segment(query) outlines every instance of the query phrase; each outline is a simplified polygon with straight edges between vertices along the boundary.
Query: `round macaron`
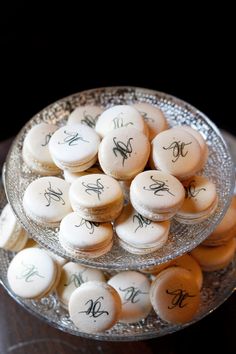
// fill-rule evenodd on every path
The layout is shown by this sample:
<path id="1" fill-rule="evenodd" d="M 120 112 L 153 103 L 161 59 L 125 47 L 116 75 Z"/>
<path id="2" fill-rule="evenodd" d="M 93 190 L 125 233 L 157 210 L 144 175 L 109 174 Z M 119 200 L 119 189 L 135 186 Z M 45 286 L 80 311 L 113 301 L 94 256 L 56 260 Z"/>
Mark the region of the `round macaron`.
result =
<path id="1" fill-rule="evenodd" d="M 79 177 L 90 174 L 94 174 L 94 173 L 98 174 L 99 173 L 104 173 L 97 167 L 92 167 L 84 171 L 78 172 L 73 172 L 66 170 L 64 170 L 64 178 L 67 182 L 71 184 L 72 183 Z"/>
<path id="2" fill-rule="evenodd" d="M 63 306 L 67 308 L 71 295 L 75 289 L 76 289 L 82 284 L 88 281 L 93 281 L 95 280 L 104 282 L 105 278 L 103 272 L 98 269 L 94 269 L 83 266 L 77 263 L 69 262 L 62 267 L 60 280 L 57 287 L 56 292 L 59 299 Z"/>
<path id="3" fill-rule="evenodd" d="M 181 127 L 176 127 L 162 132 L 155 137 L 152 142 L 152 156 L 151 158 L 154 164 L 155 168 L 159 169 L 176 177 L 181 180 L 189 178 L 192 176 L 202 168 L 202 154 L 201 148 L 199 143 L 194 136 Z"/>
<path id="4" fill-rule="evenodd" d="M 145 171 L 137 175 L 132 181 L 130 189 L 130 199 L 133 206 L 138 213 L 147 218 L 153 221 L 161 221 L 169 219 L 174 216 L 183 204 L 185 193 L 182 184 L 173 176 L 161 171 L 152 170 L 148 171 Z"/>
<path id="5" fill-rule="evenodd" d="M 102 112 L 103 110 L 101 107 L 97 106 L 91 106 L 87 105 L 85 106 L 77 107 L 70 115 L 68 118 L 67 125 L 81 124 L 86 125 L 94 129 L 98 118 Z"/>
<path id="6" fill-rule="evenodd" d="M 217 226 L 213 232 L 202 244 L 202 245 L 207 246 L 219 246 L 224 244 L 231 239 L 236 236 L 236 196 L 234 196 L 228 209 L 225 215 L 222 220 Z"/>
<path id="7" fill-rule="evenodd" d="M 149 157 L 150 151 L 150 145 L 146 136 L 138 130 L 131 127 L 119 128 L 108 133 L 103 139 L 99 147 L 99 152 L 98 156 L 100 165 L 103 171 L 107 174 L 119 180 L 129 180 L 131 179 L 144 169 Z"/>
<path id="8" fill-rule="evenodd" d="M 234 238 L 220 246 L 214 247 L 209 247 L 200 245 L 198 247 L 191 251 L 191 254 L 201 266 L 202 270 L 207 272 L 216 271 L 224 268 L 228 266 L 231 261 L 233 260 L 236 247 L 236 242 Z"/>
<path id="9" fill-rule="evenodd" d="M 208 146 L 205 140 L 201 134 L 200 132 L 193 128 L 192 127 L 183 125 L 183 126 L 180 127 L 184 129 L 193 136 L 198 142 L 200 146 L 201 150 L 201 154 L 202 156 L 201 161 L 200 168 L 203 168 L 206 162 L 207 162 L 209 151 Z"/>
<path id="10" fill-rule="evenodd" d="M 2 248 L 6 250 L 14 252 L 18 252 L 24 248 L 26 244 L 28 239 L 28 235 L 18 222 L 9 204 L 7 204 L 3 209 L 0 216 L 0 248 Z"/>
<path id="11" fill-rule="evenodd" d="M 24 194 L 23 201 L 23 206 L 25 211 L 29 218 L 38 223 L 43 224 L 49 226 L 57 226 L 64 216 L 71 212 L 71 208 L 69 198 L 69 184 L 64 180 L 60 178 L 56 177 L 42 177 L 37 179 L 30 183 L 26 190 Z"/>
<path id="12" fill-rule="evenodd" d="M 116 219 L 114 224 L 117 235 L 118 236 L 120 245 L 124 248 L 129 252 L 136 254 L 147 254 L 152 252 L 158 249 L 164 245 L 167 241 L 170 227 L 170 221 L 154 222 L 144 217 L 135 210 L 130 203 L 124 207 L 120 216 Z"/>
<path id="13" fill-rule="evenodd" d="M 46 296 L 55 289 L 55 287 L 57 284 L 59 273 L 58 275 L 59 269 L 52 259 L 44 250 L 35 247 L 25 249 L 20 252 L 14 257 L 9 266 L 7 276 L 9 285 L 12 291 L 18 296 L 23 298 L 34 299 L 40 298 Z"/>
<path id="14" fill-rule="evenodd" d="M 85 125 L 81 124 L 74 124 L 74 125 L 62 127 L 55 132 L 51 138 L 49 144 L 49 148 L 50 152 L 55 164 L 60 168 L 64 170 L 68 170 L 72 172 L 76 172 L 83 171 L 94 165 L 97 160 L 97 156 L 98 148 L 100 142 L 100 138 L 93 129 Z"/>
<path id="15" fill-rule="evenodd" d="M 54 175 L 60 172 L 59 168 L 56 166 L 50 154 L 49 149 L 49 142 L 53 134 L 58 128 L 56 125 L 44 123 L 40 123 L 31 128 L 27 134 L 24 140 L 22 154 L 24 161 L 31 170 L 41 175 Z"/>
<path id="16" fill-rule="evenodd" d="M 146 318 L 150 312 L 152 307 L 150 300 L 149 294 L 150 288 L 150 283 L 147 277 L 139 272 L 133 271 L 125 271 L 117 274 L 112 277 L 108 282 L 118 293 L 121 299 L 122 305 L 122 309 L 120 318 L 118 322 L 125 323 L 134 323 Z"/>
<path id="17" fill-rule="evenodd" d="M 106 283 L 97 281 L 90 281 L 83 284 L 72 293 L 69 302 L 69 314 L 72 321 L 78 328 L 80 331 L 88 333 L 95 333 L 102 332 L 109 329 L 116 324 L 119 319 L 121 312 L 121 300 L 116 290 Z"/>
<path id="18" fill-rule="evenodd" d="M 76 212 L 72 212 L 63 219 L 60 224 L 59 236 L 59 240 L 63 248 L 67 250 L 67 251 L 76 255 L 85 255 L 91 258 L 98 257 L 106 253 L 111 249 L 113 241 L 113 229 L 111 223 L 101 223 L 90 221 L 84 219 Z"/>
<path id="19" fill-rule="evenodd" d="M 90 175 L 86 175 L 79 178 L 72 183 L 69 194 L 72 207 L 74 211 L 77 211 L 80 216 L 87 220 L 100 222 L 104 222 L 114 220 L 120 213 L 123 207 L 124 199 L 123 193 L 121 188 L 118 182 L 113 178 L 104 174 L 92 174 Z"/>
<path id="20" fill-rule="evenodd" d="M 215 184 L 205 177 L 196 175 L 187 180 L 182 183 L 185 189 L 185 197 L 184 202 L 181 207 L 178 211 L 176 217 L 175 217 L 179 222 L 187 224 L 193 224 L 198 223 L 204 220 L 214 213 L 217 207 L 218 201 L 217 193 Z"/>
<path id="21" fill-rule="evenodd" d="M 200 302 L 200 291 L 195 278 L 188 270 L 180 267 L 171 267 L 162 271 L 156 278 L 151 287 L 150 294 L 151 303 L 158 316 L 164 321 L 175 324 L 183 324 L 191 321 L 194 317 L 198 310 Z"/>
<path id="22" fill-rule="evenodd" d="M 142 102 L 140 102 L 133 105 L 134 108 L 137 109 L 142 116 L 149 129 L 149 139 L 150 141 L 154 139 L 156 135 L 165 130 L 168 129 L 168 124 L 162 110 L 148 103 Z"/>
<path id="23" fill-rule="evenodd" d="M 146 135 L 148 135 L 148 128 L 142 117 L 138 111 L 134 107 L 127 105 L 116 105 L 104 111 L 100 116 L 97 121 L 95 129 L 98 134 L 103 137 L 108 133 L 113 130 L 124 127 L 125 128 L 131 127 L 135 128 L 140 131 Z"/>

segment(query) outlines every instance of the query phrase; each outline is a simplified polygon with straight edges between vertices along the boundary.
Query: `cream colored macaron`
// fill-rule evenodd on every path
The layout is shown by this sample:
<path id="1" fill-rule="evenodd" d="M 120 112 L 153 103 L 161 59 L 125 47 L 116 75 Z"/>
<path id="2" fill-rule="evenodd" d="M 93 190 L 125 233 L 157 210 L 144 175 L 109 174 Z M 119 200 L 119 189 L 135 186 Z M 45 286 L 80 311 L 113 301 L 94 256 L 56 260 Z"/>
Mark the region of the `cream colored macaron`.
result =
<path id="1" fill-rule="evenodd" d="M 203 168 L 207 161 L 209 152 L 208 146 L 205 140 L 200 132 L 193 128 L 189 126 L 184 125 L 180 127 L 184 129 L 188 132 L 192 135 L 193 135 L 196 140 L 198 141 L 199 145 L 200 145 L 202 158 L 201 157 L 200 169 Z"/>
<path id="2" fill-rule="evenodd" d="M 94 129 L 98 118 L 103 111 L 102 107 L 97 106 L 93 106 L 85 105 L 87 106 L 82 106 L 78 107 L 72 112 L 68 118 L 67 125 L 81 124 L 86 125 Z"/>
<path id="3" fill-rule="evenodd" d="M 14 252 L 18 252 L 24 248 L 26 244 L 28 239 L 28 235 L 18 222 L 9 204 L 7 204 L 3 209 L 0 216 L 0 248 L 2 248 L 6 250 Z"/>
<path id="4" fill-rule="evenodd" d="M 92 174 L 90 175 L 82 176 L 72 183 L 69 194 L 70 194 L 70 199 L 73 210 L 78 212 L 80 216 L 87 220 L 100 222 L 104 222 L 114 220 L 120 213 L 123 207 L 124 199 L 123 193 L 121 188 L 118 182 L 113 178 L 104 174 Z"/>
<path id="5" fill-rule="evenodd" d="M 98 156 L 100 165 L 103 171 L 107 174 L 117 179 L 124 180 L 129 180 L 131 179 L 144 169 L 149 157 L 150 151 L 150 145 L 146 136 L 138 130 L 131 127 L 123 127 L 109 132 L 103 139 L 99 147 L 99 152 Z"/>
<path id="6" fill-rule="evenodd" d="M 84 171 L 94 165 L 97 160 L 98 147 L 100 143 L 100 138 L 93 129 L 85 125 L 81 124 L 74 124 L 74 125 L 62 127 L 55 132 L 52 136 L 49 143 L 49 150 L 54 161 L 54 162 L 60 169 L 67 170 L 74 172 Z"/>
<path id="7" fill-rule="evenodd" d="M 38 223 L 53 227 L 57 226 L 64 216 L 71 212 L 71 207 L 69 199 L 69 184 L 64 180 L 60 178 L 56 177 L 42 177 L 37 179 L 30 183 L 26 190 L 24 194 L 23 201 L 23 206 L 25 211 L 29 218 Z"/>
<path id="8" fill-rule="evenodd" d="M 152 142 L 152 158 L 154 165 L 157 169 L 161 170 L 174 176 L 181 180 L 189 178 L 198 172 L 202 167 L 202 151 L 199 143 L 194 136 L 181 127 L 176 127 L 162 132 L 155 137 Z"/>
<path id="9" fill-rule="evenodd" d="M 146 135 L 148 135 L 148 128 L 142 117 L 138 111 L 134 107 L 127 105 L 117 105 L 112 107 L 111 107 L 104 111 L 100 116 L 97 121 L 95 129 L 98 134 L 103 137 L 108 133 L 113 130 L 124 127 L 125 128 L 131 127 L 135 128 Z"/>
<path id="10" fill-rule="evenodd" d="M 97 167 L 92 167 L 84 171 L 78 172 L 73 172 L 66 170 L 63 171 L 64 177 L 64 178 L 67 182 L 71 184 L 72 183 L 79 177 L 84 176 L 90 174 L 100 174 L 104 172 Z"/>
<path id="11" fill-rule="evenodd" d="M 130 197 L 131 203 L 138 213 L 147 218 L 153 221 L 160 221 L 167 220 L 174 216 L 183 204 L 185 193 L 182 185 L 175 177 L 161 171 L 152 170 L 148 171 L 145 171 L 137 175 L 132 181 L 130 189 Z"/>
<path id="12" fill-rule="evenodd" d="M 159 108 L 148 103 L 142 102 L 140 102 L 133 105 L 133 107 L 137 109 L 142 116 L 149 129 L 149 139 L 150 141 L 154 139 L 156 135 L 165 130 L 168 129 L 168 124 L 166 119 L 163 113 Z"/>
<path id="13" fill-rule="evenodd" d="M 202 270 L 207 272 L 216 271 L 224 268 L 227 267 L 234 257 L 236 246 L 236 242 L 234 238 L 227 242 L 223 245 L 215 247 L 209 247 L 200 245 L 198 247 L 191 251 L 191 254 L 201 266 Z"/>
<path id="14" fill-rule="evenodd" d="M 120 317 L 121 311 L 121 302 L 120 297 L 115 289 L 106 283 L 97 281 L 90 281 L 83 284 L 72 293 L 69 302 L 69 314 L 72 321 L 78 328 L 80 331 L 88 333 L 99 333 L 109 329 L 116 324 Z"/>
<path id="15" fill-rule="evenodd" d="M 158 249 L 162 247 L 167 241 L 169 233 L 170 225 L 169 221 L 158 222 L 154 222 L 140 215 L 133 207 L 129 204 L 124 207 L 122 212 L 118 218 L 116 219 L 114 224 L 117 235 L 119 237 L 120 245 L 128 251 L 135 254 L 147 254 L 153 252 Z"/>
<path id="16" fill-rule="evenodd" d="M 76 212 L 72 212 L 63 219 L 60 224 L 59 236 L 59 240 L 63 248 L 64 248 L 69 252 L 76 255 L 84 255 L 91 258 L 95 258 L 100 256 L 106 253 L 111 249 L 113 241 L 113 229 L 111 223 L 101 223 L 90 221 L 84 219 Z"/>
<path id="17" fill-rule="evenodd" d="M 193 224 L 198 223 L 203 221 L 213 214 L 217 207 L 218 203 L 218 199 L 215 184 L 205 177 L 196 175 L 187 180 L 182 183 L 185 189 L 185 197 L 184 202 L 181 207 L 178 211 L 176 217 L 175 217 L 179 222 L 187 224 Z"/>
<path id="18" fill-rule="evenodd" d="M 31 170 L 41 175 L 53 175 L 57 174 L 61 171 L 55 164 L 53 160 L 49 151 L 49 142 L 51 137 L 58 128 L 56 125 L 44 123 L 40 123 L 31 128 L 27 134 L 24 141 L 23 146 L 22 154 L 24 161 Z"/>
<path id="19" fill-rule="evenodd" d="M 236 196 L 234 196 L 228 209 L 225 215 L 222 220 L 217 226 L 213 232 L 202 244 L 202 245 L 207 246 L 219 246 L 224 244 L 231 239 L 236 236 Z"/>
<path id="20" fill-rule="evenodd" d="M 133 271 L 125 271 L 117 274 L 112 277 L 108 282 L 118 293 L 121 299 L 122 305 L 122 309 L 121 316 L 118 322 L 127 323 L 134 323 L 146 318 L 150 312 L 152 308 L 149 295 L 150 287 L 150 283 L 147 277 L 139 272 Z"/>
<path id="21" fill-rule="evenodd" d="M 59 276 L 60 269 L 48 254 L 43 250 L 35 247 L 25 249 L 20 252 L 14 257 L 9 266 L 7 275 L 9 284 L 10 287 L 15 294 L 23 298 L 33 299 L 37 299 L 46 296 L 55 289 Z"/>
<path id="22" fill-rule="evenodd" d="M 200 300 L 200 293 L 198 285 L 193 275 L 186 269 L 179 267 L 171 267 L 162 271 L 156 278 L 151 287 L 150 294 L 151 303 L 156 313 L 163 320 L 175 324 L 183 324 L 191 321 L 198 311 Z"/>
<path id="23" fill-rule="evenodd" d="M 69 262 L 62 267 L 60 280 L 56 290 L 57 296 L 64 307 L 67 308 L 71 295 L 75 289 L 76 289 L 82 284 L 88 281 L 92 281 L 96 280 L 101 281 L 106 281 L 104 275 L 102 271 L 98 269 L 89 268 L 77 263 Z"/>

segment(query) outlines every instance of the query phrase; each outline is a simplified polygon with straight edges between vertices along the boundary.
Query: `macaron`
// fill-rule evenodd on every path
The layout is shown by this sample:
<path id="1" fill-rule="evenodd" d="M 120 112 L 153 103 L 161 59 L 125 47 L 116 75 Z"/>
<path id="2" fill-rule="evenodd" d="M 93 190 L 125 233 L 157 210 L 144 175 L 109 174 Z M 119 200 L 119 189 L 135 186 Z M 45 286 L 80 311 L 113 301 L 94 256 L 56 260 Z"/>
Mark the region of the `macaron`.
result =
<path id="1" fill-rule="evenodd" d="M 148 219 L 144 217 L 140 214 L 133 208 L 131 204 L 127 204 L 123 209 L 121 214 L 115 221 L 114 225 L 117 236 L 118 236 L 120 245 L 130 253 L 139 254 L 147 254 L 152 252 L 162 247 L 167 241 L 169 233 L 170 225 L 170 221 L 155 222 Z"/>
<path id="2" fill-rule="evenodd" d="M 185 189 L 185 197 L 184 202 L 181 207 L 178 211 L 175 218 L 180 222 L 186 224 L 195 224 L 203 221 L 213 214 L 217 207 L 218 203 L 218 198 L 215 184 L 205 177 L 196 175 L 187 180 L 182 183 Z"/>
<path id="3" fill-rule="evenodd" d="M 66 170 L 63 171 L 64 177 L 64 178 L 67 182 L 71 184 L 72 183 L 79 177 L 90 174 L 99 173 L 104 173 L 97 167 L 92 167 L 84 171 L 78 172 L 73 172 Z"/>
<path id="4" fill-rule="evenodd" d="M 72 293 L 69 302 L 69 314 L 72 321 L 78 328 L 80 331 L 88 333 L 97 333 L 106 331 L 115 325 L 119 319 L 121 312 L 121 302 L 120 297 L 115 289 L 106 283 L 97 281 L 90 281 L 85 283 L 84 283 Z"/>
<path id="5" fill-rule="evenodd" d="M 6 250 L 14 252 L 18 252 L 24 248 L 26 244 L 28 239 L 28 235 L 18 222 L 9 204 L 7 204 L 3 209 L 0 216 L 0 248 L 2 248 Z"/>
<path id="6" fill-rule="evenodd" d="M 35 247 L 25 249 L 20 252 L 14 257 L 9 266 L 7 276 L 9 285 L 12 291 L 18 296 L 23 298 L 32 299 L 38 299 L 48 295 L 50 293 L 55 289 L 59 276 L 59 269 L 52 259 L 44 250 Z"/>
<path id="7" fill-rule="evenodd" d="M 149 170 L 150 171 L 145 171 L 137 175 L 132 181 L 130 189 L 130 197 L 131 203 L 137 212 L 144 217 L 154 221 L 160 221 L 167 220 L 174 216 L 181 207 L 184 201 L 185 192 L 182 184 L 173 176 L 161 171 Z"/>
<path id="8" fill-rule="evenodd" d="M 202 157 L 200 167 L 203 168 L 207 161 L 209 152 L 208 146 L 206 141 L 202 135 L 199 131 L 189 126 L 184 125 L 180 127 L 182 128 L 192 135 L 197 140 L 199 144 L 201 149 L 201 153 Z"/>
<path id="9" fill-rule="evenodd" d="M 148 128 L 141 115 L 134 107 L 127 105 L 118 105 L 111 107 L 104 111 L 99 117 L 97 121 L 95 129 L 98 134 L 103 137 L 109 132 L 113 130 L 120 128 L 126 128 L 131 127 L 135 128 L 146 135 L 149 133 Z"/>
<path id="10" fill-rule="evenodd" d="M 57 287 L 56 292 L 59 299 L 62 305 L 66 308 L 68 307 L 69 300 L 73 291 L 79 287 L 82 284 L 88 281 L 93 281 L 95 280 L 105 282 L 105 277 L 102 271 L 98 269 L 94 269 L 80 265 L 77 263 L 69 262 L 62 267 L 60 280 Z"/>
<path id="11" fill-rule="evenodd" d="M 199 143 L 195 137 L 184 129 L 180 127 L 176 127 L 162 132 L 155 137 L 152 142 L 152 158 L 155 168 L 161 170 L 174 176 L 181 180 L 187 179 L 191 177 L 197 173 L 202 167 L 202 151 Z"/>
<path id="12" fill-rule="evenodd" d="M 232 199 L 231 203 L 225 215 L 222 220 L 217 226 L 213 232 L 202 244 L 202 245 L 207 246 L 219 246 L 224 244 L 231 239 L 236 236 L 236 197 L 235 195 Z"/>
<path id="13" fill-rule="evenodd" d="M 58 128 L 55 124 L 40 123 L 32 127 L 27 134 L 24 140 L 22 152 L 23 160 L 32 171 L 41 175 L 54 175 L 59 174 L 60 170 L 55 164 L 50 154 L 49 149 L 49 142 L 53 134 Z"/>
<path id="14" fill-rule="evenodd" d="M 51 227 L 57 226 L 64 216 L 71 212 L 71 208 L 69 198 L 69 184 L 64 180 L 60 178 L 56 177 L 42 177 L 37 179 L 30 183 L 26 190 L 24 194 L 23 201 L 23 206 L 25 211 L 29 218 L 38 223 Z"/>
<path id="15" fill-rule="evenodd" d="M 79 256 L 86 256 L 91 258 L 95 258 L 100 256 L 106 253 L 111 249 L 113 242 L 113 229 L 111 223 L 100 223 L 87 220 L 83 218 L 76 212 L 72 212 L 63 219 L 60 224 L 59 237 L 59 241 L 64 249 L 73 254 Z"/>
<path id="16" fill-rule="evenodd" d="M 133 271 L 126 271 L 118 273 L 108 280 L 108 284 L 112 286 L 118 293 L 121 299 L 122 305 L 121 315 L 119 321 L 119 322 L 124 323 L 134 323 L 146 318 L 150 312 L 152 307 L 149 294 L 150 288 L 150 283 L 147 277 L 139 272 Z"/>
<path id="17" fill-rule="evenodd" d="M 49 150 L 51 154 L 52 158 L 54 162 L 60 169 L 67 170 L 74 172 L 84 171 L 94 165 L 97 160 L 97 156 L 98 148 L 100 142 L 100 138 L 92 128 L 88 126 L 81 124 L 73 124 L 75 125 L 66 126 L 62 127 L 55 132 L 52 136 L 49 143 Z"/>
<path id="18" fill-rule="evenodd" d="M 97 106 L 91 106 L 87 105 L 85 106 L 77 107 L 70 115 L 68 118 L 67 125 L 81 124 L 86 125 L 94 129 L 98 118 L 102 112 L 103 110 L 101 107 Z"/>
<path id="19" fill-rule="evenodd" d="M 124 127 L 112 131 L 106 134 L 99 147 L 98 159 L 102 170 L 107 174 L 119 180 L 129 180 L 131 179 L 144 169 L 149 157 L 150 151 L 150 145 L 148 139 L 143 133 L 132 127 Z"/>
<path id="20" fill-rule="evenodd" d="M 134 108 L 137 109 L 142 116 L 149 129 L 149 139 L 150 141 L 154 139 L 156 135 L 165 130 L 168 129 L 168 124 L 163 112 L 159 108 L 148 103 L 142 102 L 140 102 L 133 105 Z"/>
<path id="21" fill-rule="evenodd" d="M 89 175 L 83 176 L 74 181 L 71 185 L 69 193 L 72 207 L 73 210 L 78 212 L 81 217 L 87 220 L 99 222 L 105 222 L 113 220 L 119 215 L 123 207 L 124 199 L 123 193 L 121 188 L 118 182 L 113 178 L 104 174 L 91 174 Z"/>
<path id="22" fill-rule="evenodd" d="M 158 316 L 163 320 L 169 323 L 176 324 L 182 324 L 190 322 L 194 317 L 198 310 L 200 302 L 200 291 L 195 278 L 188 270 L 180 267 L 171 267 L 162 271 L 151 285 L 150 296 L 151 302 L 154 309 Z"/>
<path id="23" fill-rule="evenodd" d="M 198 247 L 191 251 L 191 254 L 201 266 L 202 270 L 207 272 L 216 271 L 224 268 L 228 266 L 233 259 L 234 257 L 236 246 L 236 242 L 234 238 L 220 246 L 214 247 L 209 247 L 200 245 Z"/>

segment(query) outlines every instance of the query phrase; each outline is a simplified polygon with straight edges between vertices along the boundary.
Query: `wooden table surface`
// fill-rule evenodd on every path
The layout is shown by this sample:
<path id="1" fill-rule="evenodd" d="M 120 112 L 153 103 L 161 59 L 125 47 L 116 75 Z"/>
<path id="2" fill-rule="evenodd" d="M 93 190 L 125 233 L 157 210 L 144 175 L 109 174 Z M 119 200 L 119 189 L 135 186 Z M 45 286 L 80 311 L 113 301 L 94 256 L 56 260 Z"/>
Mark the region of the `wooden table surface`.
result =
<path id="1" fill-rule="evenodd" d="M 213 353 L 236 354 L 236 293 L 231 296 L 221 307 L 204 319 L 197 323 L 183 330 L 164 337 L 145 341 L 133 342 L 103 342 L 85 339 L 73 336 L 62 332 L 44 323 L 27 312 L 18 305 L 14 300 L 9 297 L 4 289 L 0 288 L 0 354 L 5 354 L 9 353 L 18 354 L 73 354 L 77 353 L 90 354 L 149 354 L 153 353 L 158 354 L 191 354 L 204 352 L 208 349 Z M 0 143 L 0 164 L 2 165 L 11 142 L 10 138 L 9 140 Z"/>

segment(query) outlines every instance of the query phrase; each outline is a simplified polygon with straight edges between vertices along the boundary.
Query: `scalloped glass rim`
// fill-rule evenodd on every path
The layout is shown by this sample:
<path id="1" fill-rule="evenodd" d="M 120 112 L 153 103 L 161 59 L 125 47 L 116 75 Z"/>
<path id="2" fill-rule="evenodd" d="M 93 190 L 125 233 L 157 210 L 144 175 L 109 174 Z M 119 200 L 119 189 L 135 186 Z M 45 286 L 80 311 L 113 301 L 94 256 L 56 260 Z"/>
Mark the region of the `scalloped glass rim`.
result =
<path id="1" fill-rule="evenodd" d="M 230 202 L 234 186 L 234 168 L 228 148 L 217 127 L 201 112 L 189 104 L 168 94 L 146 89 L 130 87 L 111 87 L 109 88 L 101 88 L 84 91 L 59 100 L 50 105 L 34 116 L 21 130 L 14 141 L 7 157 L 5 172 L 5 184 L 7 197 L 17 217 L 29 234 L 42 246 L 69 260 L 82 263 L 89 266 L 104 269 L 140 269 L 162 263 L 188 252 L 204 240 L 213 230 L 223 217 Z M 71 110 L 80 105 L 89 104 L 100 104 L 105 107 L 125 103 L 130 104 L 137 101 L 148 102 L 161 107 L 167 117 L 169 125 L 181 124 L 185 123 L 200 130 L 208 142 L 210 154 L 204 173 L 209 176 L 216 183 L 219 197 L 219 205 L 215 213 L 205 221 L 197 225 L 181 225 L 173 219 L 172 223 L 171 234 L 167 243 L 159 250 L 149 255 L 137 256 L 124 251 L 115 240 L 112 250 L 104 256 L 94 259 L 75 257 L 64 250 L 59 244 L 56 229 L 43 228 L 30 220 L 25 214 L 21 203 L 25 187 L 38 176 L 30 172 L 22 161 L 21 150 L 25 134 L 33 125 L 43 121 L 62 124 L 68 116 Z"/>

